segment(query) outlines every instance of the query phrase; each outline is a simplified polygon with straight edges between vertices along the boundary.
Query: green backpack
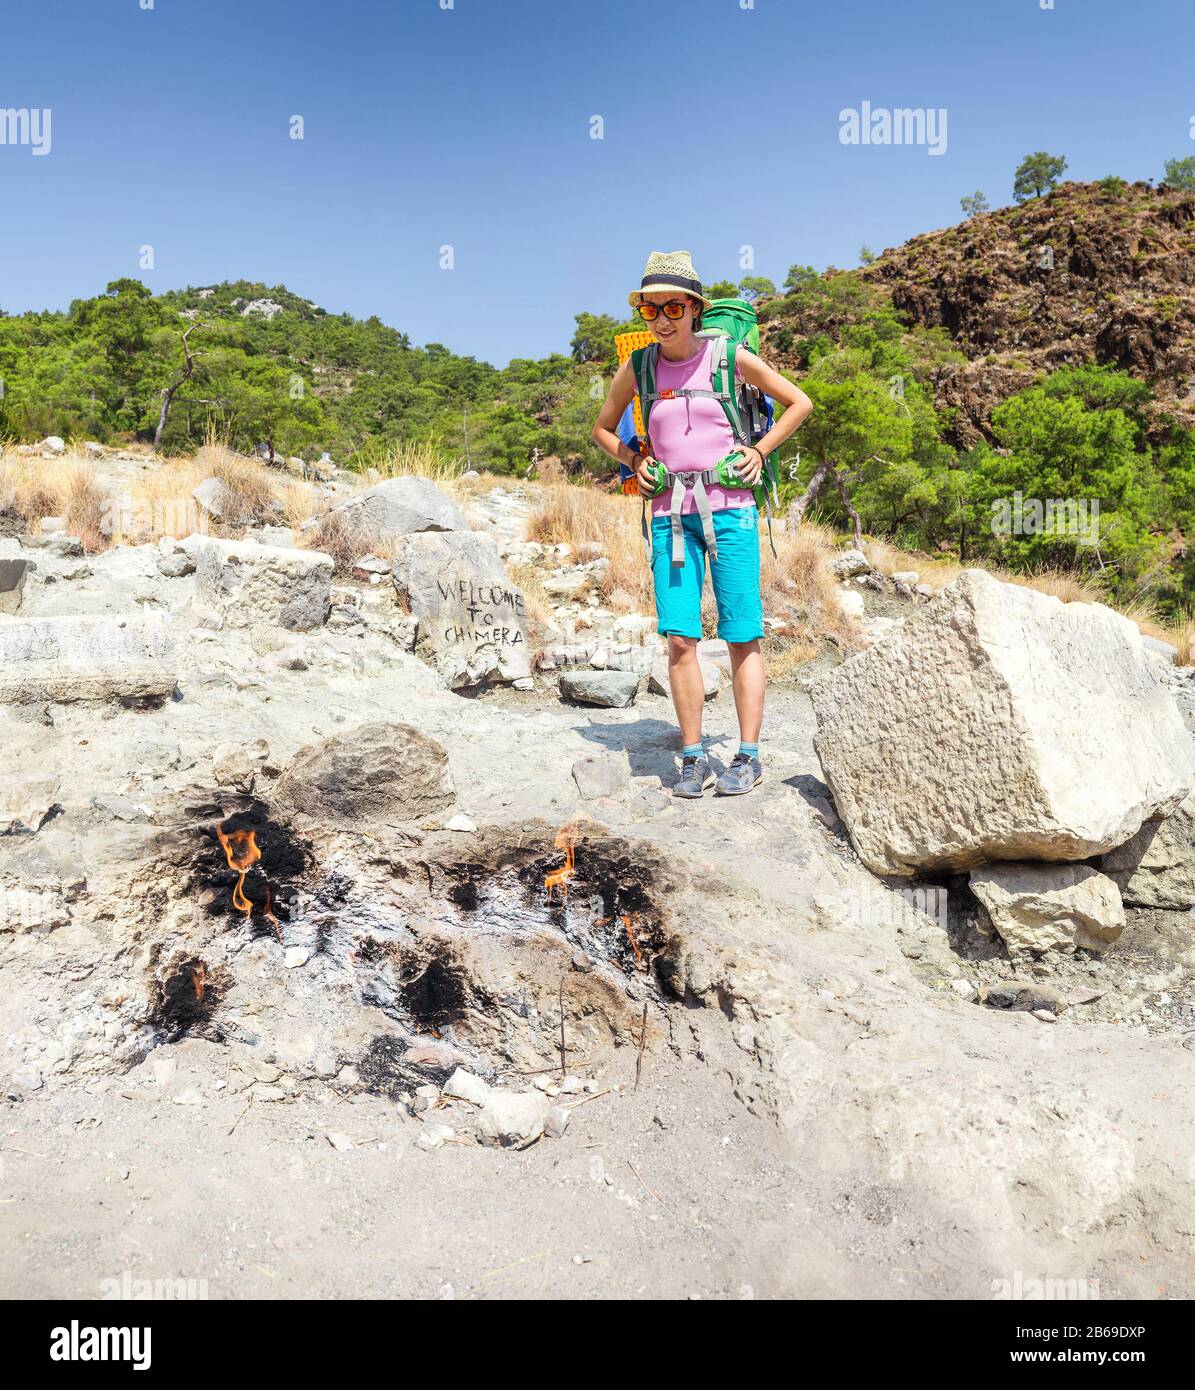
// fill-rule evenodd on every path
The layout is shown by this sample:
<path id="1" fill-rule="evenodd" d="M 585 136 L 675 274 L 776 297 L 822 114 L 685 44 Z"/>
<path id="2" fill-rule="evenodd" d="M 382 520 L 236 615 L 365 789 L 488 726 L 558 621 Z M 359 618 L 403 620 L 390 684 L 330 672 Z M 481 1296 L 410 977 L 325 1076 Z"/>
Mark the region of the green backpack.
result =
<path id="1" fill-rule="evenodd" d="M 702 328 L 695 336 L 716 340 L 711 368 L 711 390 L 685 388 L 667 393 L 667 397 L 711 396 L 720 402 L 738 445 L 747 446 L 761 438 L 771 426 L 771 406 L 759 389 L 746 382 L 735 383 L 735 353 L 740 344 L 757 355 L 760 348 L 758 321 L 754 307 L 740 298 L 715 299 L 702 315 Z M 644 429 L 650 439 L 650 414 L 653 403 L 662 397 L 656 390 L 655 369 L 660 345 L 654 343 L 631 352 L 632 370 L 641 405 Z M 776 555 L 772 536 L 772 500 L 778 505 L 777 455 L 774 451 L 766 457 L 760 479 L 752 491 L 758 510 L 767 513 L 769 544 Z M 715 482 L 728 483 L 729 455 L 704 476 Z M 674 562 L 678 562 L 679 530 L 674 519 Z M 650 554 L 650 539 L 646 524 L 646 504 L 644 500 L 643 528 Z M 706 525 L 707 542 L 712 530 Z"/>

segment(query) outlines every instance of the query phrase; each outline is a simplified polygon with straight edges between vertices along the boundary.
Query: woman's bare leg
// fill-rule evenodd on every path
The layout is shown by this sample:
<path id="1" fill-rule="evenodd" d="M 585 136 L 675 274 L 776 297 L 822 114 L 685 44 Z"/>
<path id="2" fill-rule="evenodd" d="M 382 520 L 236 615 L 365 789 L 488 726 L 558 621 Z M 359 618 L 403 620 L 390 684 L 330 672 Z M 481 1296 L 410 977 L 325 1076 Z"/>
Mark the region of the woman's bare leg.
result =
<path id="1" fill-rule="evenodd" d="M 759 639 L 748 642 L 727 642 L 732 671 L 733 691 L 739 725 L 741 741 L 749 744 L 758 743 L 763 717 L 765 694 L 764 669 Z M 694 648 L 694 665 L 696 665 L 696 656 Z"/>
<path id="2" fill-rule="evenodd" d="M 684 747 L 700 743 L 704 700 L 704 684 L 697 657 L 698 639 L 668 634 L 669 682 Z"/>

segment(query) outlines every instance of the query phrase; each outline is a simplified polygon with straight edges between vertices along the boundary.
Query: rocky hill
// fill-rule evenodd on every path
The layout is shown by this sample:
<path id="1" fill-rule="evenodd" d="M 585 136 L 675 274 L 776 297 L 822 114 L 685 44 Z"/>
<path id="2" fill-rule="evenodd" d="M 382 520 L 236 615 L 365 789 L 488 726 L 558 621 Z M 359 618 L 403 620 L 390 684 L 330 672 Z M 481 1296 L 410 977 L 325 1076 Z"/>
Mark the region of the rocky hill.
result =
<path id="1" fill-rule="evenodd" d="M 880 293 L 910 325 L 945 329 L 967 363 L 940 367 L 934 387 L 937 406 L 957 409 L 953 430 L 957 444 L 967 448 L 984 435 L 992 408 L 1046 371 L 1092 363 L 1111 366 L 1152 384 L 1159 407 L 1195 424 L 1195 193 L 1131 182 L 1094 184 L 1066 183 L 1046 197 L 984 214 L 945 229 L 919 235 L 857 272 L 826 272 L 830 278 L 847 273 Z M 774 343 L 779 328 L 803 335 L 837 325 L 787 313 L 782 301 L 771 319 L 764 341 Z"/>

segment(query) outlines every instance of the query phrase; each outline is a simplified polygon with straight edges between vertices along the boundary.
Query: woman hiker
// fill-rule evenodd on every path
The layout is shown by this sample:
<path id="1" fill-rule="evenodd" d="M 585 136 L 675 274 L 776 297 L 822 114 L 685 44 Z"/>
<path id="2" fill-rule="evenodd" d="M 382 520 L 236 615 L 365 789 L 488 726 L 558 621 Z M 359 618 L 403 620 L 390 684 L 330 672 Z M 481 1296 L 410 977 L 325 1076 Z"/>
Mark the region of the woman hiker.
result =
<path id="1" fill-rule="evenodd" d="M 784 413 L 736 465 L 744 487 L 706 487 L 717 555 L 710 554 L 711 579 L 718 610 L 718 636 L 728 642 L 740 736 L 739 752 L 715 783 L 717 794 L 749 793 L 763 778 L 758 743 L 764 707 L 765 679 L 760 643 L 763 633 L 758 515 L 751 489 L 759 480 L 766 455 L 780 446 L 810 414 L 813 404 L 802 391 L 740 345 L 736 351 L 736 381 L 746 380 L 784 406 Z M 694 491 L 686 490 L 682 506 L 684 564 L 674 563 L 668 488 L 652 502 L 652 570 L 659 632 L 668 638 L 669 680 L 682 741 L 681 775 L 673 790 L 681 797 L 699 797 L 715 780 L 701 743 L 704 684 L 697 657 L 707 545 Z M 712 339 L 696 338 L 703 310 L 711 307 L 687 251 L 650 254 L 640 288 L 627 296 L 659 345 L 655 390 L 710 390 Z M 656 400 L 650 411 L 651 448 L 670 474 L 707 471 L 728 454 L 739 450 L 724 411 L 716 398 L 698 395 Z M 645 496 L 653 491 L 648 462 L 613 433 L 636 388 L 630 359 L 620 365 L 591 435 L 604 452 L 633 468 Z"/>

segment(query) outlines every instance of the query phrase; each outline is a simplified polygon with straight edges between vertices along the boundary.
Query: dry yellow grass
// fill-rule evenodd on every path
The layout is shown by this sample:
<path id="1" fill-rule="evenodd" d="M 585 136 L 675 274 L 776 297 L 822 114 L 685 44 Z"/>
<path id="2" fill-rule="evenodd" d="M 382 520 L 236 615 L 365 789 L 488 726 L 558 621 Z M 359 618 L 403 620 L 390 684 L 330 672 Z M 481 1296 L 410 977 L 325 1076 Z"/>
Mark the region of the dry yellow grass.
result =
<path id="1" fill-rule="evenodd" d="M 641 531 L 640 510 L 637 498 L 618 496 L 613 499 L 619 505 L 611 512 L 616 522 L 601 535 L 610 564 L 601 584 L 602 601 L 615 612 L 652 612 L 654 608 L 654 594 Z"/>
<path id="2" fill-rule="evenodd" d="M 1169 640 L 1176 646 L 1178 653 L 1176 660 L 1177 664 L 1189 666 L 1195 663 L 1195 616 L 1190 609 L 1186 609 L 1164 633 L 1164 640 Z"/>
<path id="3" fill-rule="evenodd" d="M 773 634 L 764 649 L 765 669 L 769 678 L 775 680 L 792 674 L 800 665 L 817 655 L 822 641 L 828 639 L 847 654 L 860 645 L 861 631 L 857 620 L 845 614 L 838 600 L 838 587 L 830 566 L 835 550 L 832 531 L 808 521 L 793 534 L 778 531 L 774 537 L 777 553 L 774 558 L 762 535 L 761 582 L 765 614 L 785 621 L 785 629 Z"/>
<path id="4" fill-rule="evenodd" d="M 110 538 L 113 543 L 187 535 L 210 525 L 192 494 L 197 485 L 208 477 L 217 477 L 224 486 L 224 510 L 217 527 L 221 534 L 239 535 L 251 525 L 276 524 L 297 527 L 321 507 L 320 495 L 312 486 L 274 473 L 252 457 L 242 456 L 220 444 L 207 444 L 194 457 L 167 459 L 132 483 L 121 511 L 121 528 Z"/>
<path id="5" fill-rule="evenodd" d="M 323 498 L 310 484 L 294 481 L 280 481 L 276 488 L 276 495 L 281 505 L 280 523 L 297 531 L 303 523 L 319 513 L 325 503 Z"/>
<path id="6" fill-rule="evenodd" d="M 94 552 L 108 546 L 113 509 L 110 490 L 97 479 L 94 470 L 84 465 L 76 465 L 66 476 L 62 515 L 69 533 L 78 537 L 88 552 Z"/>
<path id="7" fill-rule="evenodd" d="M 304 534 L 304 545 L 312 549 L 326 553 L 333 558 L 336 573 L 345 574 L 355 560 L 359 560 L 370 547 L 362 548 L 360 531 L 349 527 L 341 513 L 329 509 L 319 517 L 315 525 Z"/>
<path id="8" fill-rule="evenodd" d="M 523 485 L 522 480 L 509 475 L 486 472 L 480 472 L 477 477 L 468 477 L 461 475 L 440 485 L 459 501 L 466 503 L 471 499 L 481 497 L 496 487 L 510 488 Z"/>
<path id="9" fill-rule="evenodd" d="M 223 446 L 205 446 L 197 456 L 197 461 L 205 464 L 207 475 L 217 478 L 223 486 L 220 522 L 226 529 L 235 530 L 251 525 L 267 523 L 278 520 L 280 504 L 275 483 L 266 469 L 255 459 L 238 454 Z"/>
<path id="10" fill-rule="evenodd" d="M 964 567 L 951 558 L 938 558 L 902 551 L 881 540 L 867 538 L 864 542 L 864 554 L 876 570 L 887 576 L 902 571 L 917 570 L 921 581 L 937 591 L 944 587 L 955 579 Z"/>
<path id="11" fill-rule="evenodd" d="M 559 465 L 547 459 L 540 466 L 539 487 L 542 499 L 539 508 L 529 519 L 526 538 L 546 544 L 568 543 L 574 545 L 587 541 L 604 540 L 606 526 L 619 523 L 620 514 L 626 518 L 639 512 L 639 500 L 602 491 L 587 481 L 570 482 Z"/>
<path id="12" fill-rule="evenodd" d="M 349 524 L 342 512 L 327 507 L 322 513 L 317 514 L 316 524 L 303 533 L 300 539 L 301 547 L 324 552 L 332 556 L 336 574 L 347 574 L 352 568 L 353 564 L 368 555 L 381 559 L 392 560 L 395 554 L 394 539 L 383 539 L 380 534 L 364 535 L 359 519 Z"/>
<path id="13" fill-rule="evenodd" d="M 368 455 L 367 464 L 384 480 L 404 476 L 418 476 L 440 484 L 446 483 L 458 478 L 464 466 L 461 459 L 446 456 L 435 441 L 402 441 Z"/>
<path id="14" fill-rule="evenodd" d="M 769 597 L 776 606 L 791 604 L 807 610 L 818 617 L 821 630 L 833 633 L 849 646 L 858 636 L 857 624 L 844 613 L 837 600 L 837 585 L 830 567 L 835 551 L 833 533 L 826 528 L 807 522 L 793 534 L 777 533 L 774 538 L 777 551 L 775 559 L 765 542 L 762 551 L 761 580 L 767 609 Z"/>
<path id="15" fill-rule="evenodd" d="M 112 543 L 139 543 L 164 536 L 182 537 L 200 530 L 204 524 L 201 510 L 191 494 L 193 490 L 208 474 L 208 468 L 199 455 L 188 459 L 176 458 L 168 459 L 136 480 L 130 488 L 130 501 L 125 515 L 120 516 L 118 528 L 111 537 Z"/>
<path id="16" fill-rule="evenodd" d="M 539 504 L 528 520 L 526 538 L 548 545 L 566 543 L 577 549 L 585 543 L 600 543 L 610 564 L 600 587 L 603 602 L 610 603 L 614 594 L 621 595 L 613 607 L 627 611 L 650 611 L 654 603 L 641 532 L 641 503 L 637 497 L 605 492 L 586 482 L 570 483 L 559 465 L 547 460 L 540 465 L 541 479 L 526 486 L 539 489 Z"/>
<path id="17" fill-rule="evenodd" d="M 541 631 L 553 622 L 553 611 L 550 599 L 543 587 L 544 572 L 531 564 L 510 564 L 508 570 L 511 580 L 522 591 L 533 635 L 537 629 Z"/>
<path id="18" fill-rule="evenodd" d="M 321 495 L 309 485 L 274 474 L 255 459 L 241 455 L 214 441 L 201 448 L 193 457 L 157 460 L 151 469 L 134 477 L 102 476 L 102 465 L 69 450 L 58 458 L 27 457 L 11 451 L 0 454 L 0 511 L 16 512 L 33 531 L 44 517 L 63 516 L 69 531 L 79 537 L 90 552 L 118 544 L 140 543 L 166 536 L 184 536 L 202 528 L 205 520 L 191 493 L 204 478 L 215 476 L 224 484 L 228 506 L 219 529 L 234 535 L 251 525 L 273 522 L 297 526 L 321 507 Z"/>
<path id="19" fill-rule="evenodd" d="M 91 465 L 74 453 L 69 452 L 56 459 L 29 458 L 9 453 L 0 456 L 0 510 L 20 515 L 27 529 L 35 531 L 45 517 L 62 517 L 69 532 L 78 537 L 89 552 L 101 549 L 110 542 L 105 531 L 114 510 L 110 485 L 101 483 Z"/>
<path id="20" fill-rule="evenodd" d="M 65 478 L 63 466 L 59 461 L 31 460 L 13 453 L 0 454 L 0 510 L 17 514 L 32 528 L 44 516 L 59 515 L 65 497 Z"/>
<path id="21" fill-rule="evenodd" d="M 919 581 L 937 592 L 950 583 L 967 567 L 952 557 L 941 558 L 900 550 L 881 540 L 866 539 L 864 543 L 865 554 L 873 567 L 886 576 L 902 571 L 914 570 L 919 574 Z M 1027 587 L 1058 598 L 1063 602 L 1109 602 L 1102 586 L 1093 578 L 1072 572 L 1045 569 L 1031 572 L 1015 572 L 997 566 L 977 565 L 1003 581 Z"/>

